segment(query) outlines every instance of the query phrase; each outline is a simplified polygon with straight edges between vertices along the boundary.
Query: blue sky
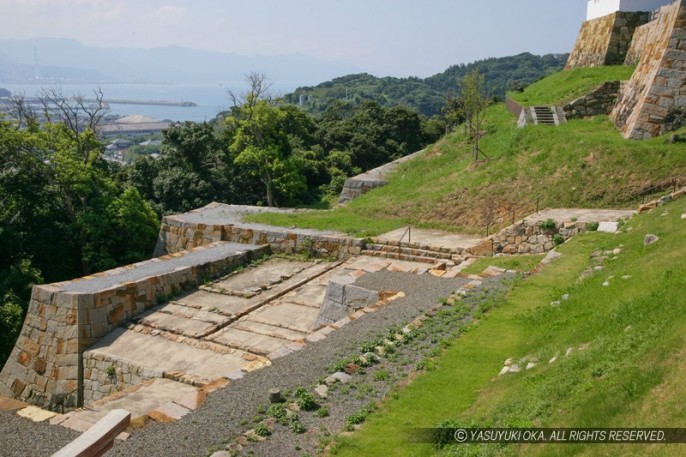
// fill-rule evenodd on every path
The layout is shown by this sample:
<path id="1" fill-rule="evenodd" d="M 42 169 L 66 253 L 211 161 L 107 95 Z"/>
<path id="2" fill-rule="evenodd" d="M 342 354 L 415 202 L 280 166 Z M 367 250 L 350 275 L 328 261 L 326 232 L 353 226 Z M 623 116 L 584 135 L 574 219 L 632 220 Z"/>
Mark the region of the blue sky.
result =
<path id="1" fill-rule="evenodd" d="M 484 58 L 511 55 L 527 51 L 537 54 L 570 52 L 585 15 L 587 1 L 581 0 L 199 0 L 0 0 L 0 38 L 33 38 L 43 36 L 77 39 L 87 45 L 105 47 L 152 47 L 176 45 L 197 49 L 246 54 L 271 55 L 301 53 L 327 61 L 342 61 L 379 76 L 428 76 L 442 71 L 452 64 L 465 63 Z"/>

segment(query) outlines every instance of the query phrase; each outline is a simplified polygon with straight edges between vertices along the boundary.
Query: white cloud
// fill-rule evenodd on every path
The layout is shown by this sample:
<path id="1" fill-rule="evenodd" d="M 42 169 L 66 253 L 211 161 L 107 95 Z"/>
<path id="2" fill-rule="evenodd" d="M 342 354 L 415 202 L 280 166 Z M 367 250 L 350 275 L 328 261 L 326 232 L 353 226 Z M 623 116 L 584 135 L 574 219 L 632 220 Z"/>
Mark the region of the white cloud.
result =
<path id="1" fill-rule="evenodd" d="M 159 8 L 152 13 L 153 17 L 157 18 L 161 22 L 165 24 L 173 25 L 178 24 L 182 22 L 187 18 L 188 12 L 186 8 L 170 5 L 164 5 Z"/>

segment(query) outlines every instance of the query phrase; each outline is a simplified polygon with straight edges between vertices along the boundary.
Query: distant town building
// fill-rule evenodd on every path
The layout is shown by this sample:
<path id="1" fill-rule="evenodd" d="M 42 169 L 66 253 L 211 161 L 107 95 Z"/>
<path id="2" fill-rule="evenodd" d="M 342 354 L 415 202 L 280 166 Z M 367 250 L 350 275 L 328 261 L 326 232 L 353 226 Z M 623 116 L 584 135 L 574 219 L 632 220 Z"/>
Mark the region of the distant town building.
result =
<path id="1" fill-rule="evenodd" d="M 104 137 L 138 136 L 158 133 L 166 129 L 172 124 L 165 122 L 143 115 L 131 115 L 117 120 L 112 123 L 101 126 L 99 130 L 100 135 Z"/>
<path id="2" fill-rule="evenodd" d="M 674 0 L 588 0 L 587 16 L 587 20 L 590 20 L 605 16 L 619 11 L 624 12 L 653 11 L 663 6 L 673 3 Z"/>

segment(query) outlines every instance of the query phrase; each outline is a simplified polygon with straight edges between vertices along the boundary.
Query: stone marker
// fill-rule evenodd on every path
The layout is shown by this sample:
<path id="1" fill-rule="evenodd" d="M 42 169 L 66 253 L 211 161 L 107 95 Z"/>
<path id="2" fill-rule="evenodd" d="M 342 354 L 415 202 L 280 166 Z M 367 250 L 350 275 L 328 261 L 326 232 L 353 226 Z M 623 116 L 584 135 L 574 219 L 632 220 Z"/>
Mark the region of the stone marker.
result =
<path id="1" fill-rule="evenodd" d="M 603 222 L 600 222 L 597 230 L 598 232 L 609 233 L 616 233 L 618 229 L 618 223 L 616 222 L 612 222 L 607 221 Z"/>
<path id="2" fill-rule="evenodd" d="M 283 401 L 280 390 L 276 388 L 273 388 L 269 390 L 268 394 L 270 403 L 280 403 Z"/>

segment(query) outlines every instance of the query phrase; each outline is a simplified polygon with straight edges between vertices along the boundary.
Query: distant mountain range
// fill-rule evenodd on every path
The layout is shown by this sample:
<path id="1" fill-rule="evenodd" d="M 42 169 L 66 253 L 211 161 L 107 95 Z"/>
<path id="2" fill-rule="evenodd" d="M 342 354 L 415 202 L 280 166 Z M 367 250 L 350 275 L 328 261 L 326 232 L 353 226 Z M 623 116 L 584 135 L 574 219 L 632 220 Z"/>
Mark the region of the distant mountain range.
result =
<path id="1" fill-rule="evenodd" d="M 194 50 L 176 46 L 148 49 L 108 48 L 90 47 L 72 39 L 38 38 L 26 40 L 0 39 L 0 82 L 11 83 L 25 83 L 39 80 L 59 82 L 108 83 L 124 82 L 141 83 L 220 82 L 243 81 L 246 74 L 254 71 L 266 74 L 270 80 L 280 83 L 313 83 L 360 70 L 352 66 L 338 62 L 325 62 L 300 54 L 270 56 L 244 55 Z"/>

